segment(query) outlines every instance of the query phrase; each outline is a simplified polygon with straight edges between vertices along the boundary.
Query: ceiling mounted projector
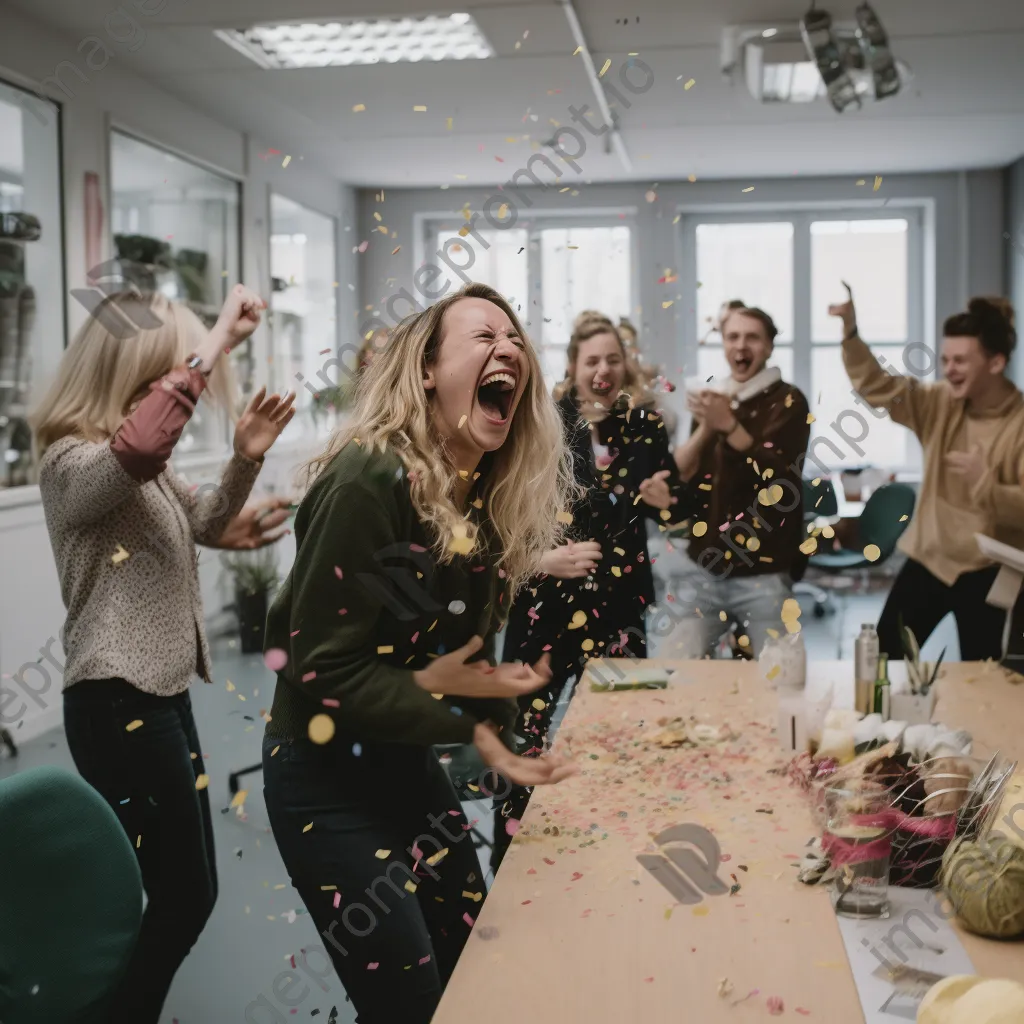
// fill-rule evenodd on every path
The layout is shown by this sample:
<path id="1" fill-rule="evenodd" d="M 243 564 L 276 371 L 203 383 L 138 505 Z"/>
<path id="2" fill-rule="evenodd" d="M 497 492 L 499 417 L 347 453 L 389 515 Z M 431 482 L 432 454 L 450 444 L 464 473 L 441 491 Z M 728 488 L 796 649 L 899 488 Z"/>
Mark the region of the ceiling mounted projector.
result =
<path id="1" fill-rule="evenodd" d="M 722 70 L 732 80 L 741 64 L 748 90 L 758 102 L 809 102 L 826 95 L 838 113 L 853 105 L 860 107 L 865 99 L 881 100 L 896 94 L 910 77 L 909 69 L 893 57 L 885 30 L 870 4 L 864 2 L 857 7 L 855 22 L 834 22 L 828 12 L 812 7 L 798 24 L 784 23 L 727 27 L 723 33 L 722 50 Z"/>

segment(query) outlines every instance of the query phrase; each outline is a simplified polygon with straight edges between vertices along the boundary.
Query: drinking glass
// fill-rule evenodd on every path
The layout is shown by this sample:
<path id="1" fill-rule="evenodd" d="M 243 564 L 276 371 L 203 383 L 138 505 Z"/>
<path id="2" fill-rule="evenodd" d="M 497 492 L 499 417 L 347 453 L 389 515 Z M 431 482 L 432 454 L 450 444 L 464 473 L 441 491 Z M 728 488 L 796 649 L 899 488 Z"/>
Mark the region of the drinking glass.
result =
<path id="1" fill-rule="evenodd" d="M 868 781 L 851 781 L 827 787 L 825 792 L 826 822 L 823 844 L 830 856 L 834 873 L 832 888 L 832 904 L 837 914 L 855 918 L 887 918 L 889 911 L 888 888 L 891 848 L 891 829 L 886 820 L 886 814 L 891 808 L 889 792 L 884 786 Z"/>

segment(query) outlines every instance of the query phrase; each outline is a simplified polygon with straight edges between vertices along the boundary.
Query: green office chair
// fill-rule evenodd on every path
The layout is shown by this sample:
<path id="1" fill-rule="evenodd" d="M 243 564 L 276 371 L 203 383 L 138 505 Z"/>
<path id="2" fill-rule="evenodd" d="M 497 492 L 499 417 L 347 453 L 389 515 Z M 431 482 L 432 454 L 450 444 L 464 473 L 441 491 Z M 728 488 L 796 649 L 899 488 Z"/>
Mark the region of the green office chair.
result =
<path id="1" fill-rule="evenodd" d="M 63 769 L 48 766 L 26 770 L 0 783 L 0 862 L 3 872 L 4 895 L 0 903 L 0 1020 L 5 1024 L 106 1024 L 107 1002 L 133 952 L 142 918 L 142 881 L 134 851 L 116 816 L 103 798 L 78 776 Z"/>
<path id="2" fill-rule="evenodd" d="M 812 479 L 803 478 L 803 517 L 805 525 L 809 528 L 818 518 L 834 518 L 838 516 L 838 501 L 832 481 L 827 475 Z M 814 601 L 813 616 L 820 619 L 836 610 L 829 591 L 803 578 L 809 559 L 801 552 L 798 556 L 791 574 L 794 581 L 793 591 L 796 596 L 810 596 Z"/>
<path id="3" fill-rule="evenodd" d="M 914 510 L 916 498 L 913 488 L 906 484 L 888 483 L 874 491 L 868 500 L 858 521 L 858 537 L 859 549 L 845 549 L 816 553 L 810 557 L 810 566 L 833 575 L 881 566 L 894 552 L 899 539 L 908 526 Z M 840 604 L 840 613 L 837 633 L 839 657 L 842 651 L 844 605 Z M 871 544 L 879 548 L 879 556 L 871 561 L 863 553 Z"/>

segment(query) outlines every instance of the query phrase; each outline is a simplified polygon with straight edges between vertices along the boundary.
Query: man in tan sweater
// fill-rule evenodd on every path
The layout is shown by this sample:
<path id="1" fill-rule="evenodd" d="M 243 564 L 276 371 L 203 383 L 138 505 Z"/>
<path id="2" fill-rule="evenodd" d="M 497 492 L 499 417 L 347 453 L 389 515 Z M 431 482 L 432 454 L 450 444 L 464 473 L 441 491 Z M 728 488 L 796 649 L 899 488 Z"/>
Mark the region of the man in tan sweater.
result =
<path id="1" fill-rule="evenodd" d="M 913 430 L 924 448 L 924 473 L 914 518 L 898 545 L 908 557 L 889 594 L 878 628 L 881 650 L 894 658 L 903 658 L 900 620 L 922 645 L 947 612 L 955 614 L 963 661 L 1001 657 L 1005 612 L 985 603 L 998 568 L 978 550 L 975 533 L 987 534 L 1020 549 L 1024 544 L 1024 397 L 1004 373 L 1016 342 L 1012 307 L 1003 299 L 973 298 L 966 312 L 951 316 L 944 324 L 941 358 L 944 380 L 935 384 L 885 372 L 858 333 L 852 293 L 846 302 L 829 307 L 844 322 L 843 361 L 854 388 L 871 406 L 888 409 L 893 420 Z"/>

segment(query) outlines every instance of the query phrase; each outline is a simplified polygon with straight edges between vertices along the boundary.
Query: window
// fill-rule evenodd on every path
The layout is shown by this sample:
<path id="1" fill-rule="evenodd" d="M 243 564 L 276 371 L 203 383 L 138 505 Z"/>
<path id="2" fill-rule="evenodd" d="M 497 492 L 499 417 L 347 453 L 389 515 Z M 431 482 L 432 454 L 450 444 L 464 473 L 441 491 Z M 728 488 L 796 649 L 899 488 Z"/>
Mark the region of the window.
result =
<path id="1" fill-rule="evenodd" d="M 271 323 L 273 346 L 272 366 L 276 389 L 297 391 L 296 404 L 301 413 L 315 413 L 312 397 L 307 389 L 298 385 L 297 375 L 315 382 L 326 358 L 337 349 L 335 223 L 333 218 L 318 213 L 282 196 L 271 195 L 271 250 L 270 261 L 272 282 Z"/>
<path id="2" fill-rule="evenodd" d="M 901 372 L 907 372 L 902 356 L 909 341 L 921 338 L 923 275 L 920 210 L 910 207 L 897 211 L 847 211 L 826 217 L 816 213 L 688 216 L 683 222 L 683 275 L 692 275 L 695 289 L 694 316 L 684 321 L 685 374 L 706 377 L 728 374 L 719 336 L 710 330 L 723 303 L 738 298 L 770 313 L 780 331 L 771 363 L 806 394 L 814 419 L 811 436 L 823 436 L 842 453 L 840 458 L 824 444 L 817 445 L 815 455 L 834 469 L 870 464 L 890 470 L 904 470 L 919 466 L 919 445 L 908 431 L 864 408 L 853 391 L 841 359 L 842 322 L 828 314 L 829 305 L 844 300 L 843 280 L 853 288 L 861 333 L 877 356 Z"/>
<path id="3" fill-rule="evenodd" d="M 36 480 L 30 428 L 26 418 L 30 405 L 53 378 L 64 349 L 65 325 L 59 141 L 60 107 L 0 82 L 0 488 L 31 484 Z"/>
<path id="4" fill-rule="evenodd" d="M 454 244 L 448 250 L 470 279 L 490 284 L 508 298 L 521 317 L 537 350 L 548 389 L 565 377 L 566 352 L 574 318 L 584 309 L 597 309 L 616 320 L 633 312 L 634 270 L 631 227 L 623 223 L 568 222 L 560 218 L 550 217 L 528 222 L 526 226 L 501 230 L 477 229 L 463 236 L 450 224 L 427 221 L 425 239 L 428 258 L 449 240 Z M 456 276 L 451 275 L 453 291 L 461 284 Z M 455 249 L 456 245 L 465 247 L 465 252 Z"/>
<path id="5" fill-rule="evenodd" d="M 142 291 L 156 291 L 190 306 L 209 327 L 213 325 L 230 288 L 239 280 L 240 243 L 239 238 L 240 186 L 237 182 L 170 153 L 116 131 L 111 134 L 111 225 L 119 276 Z M 176 449 L 181 453 L 221 447 L 227 440 L 227 420 L 208 402 L 200 402 Z M 244 394 L 251 390 L 253 359 L 251 340 L 234 351 L 232 360 Z"/>

